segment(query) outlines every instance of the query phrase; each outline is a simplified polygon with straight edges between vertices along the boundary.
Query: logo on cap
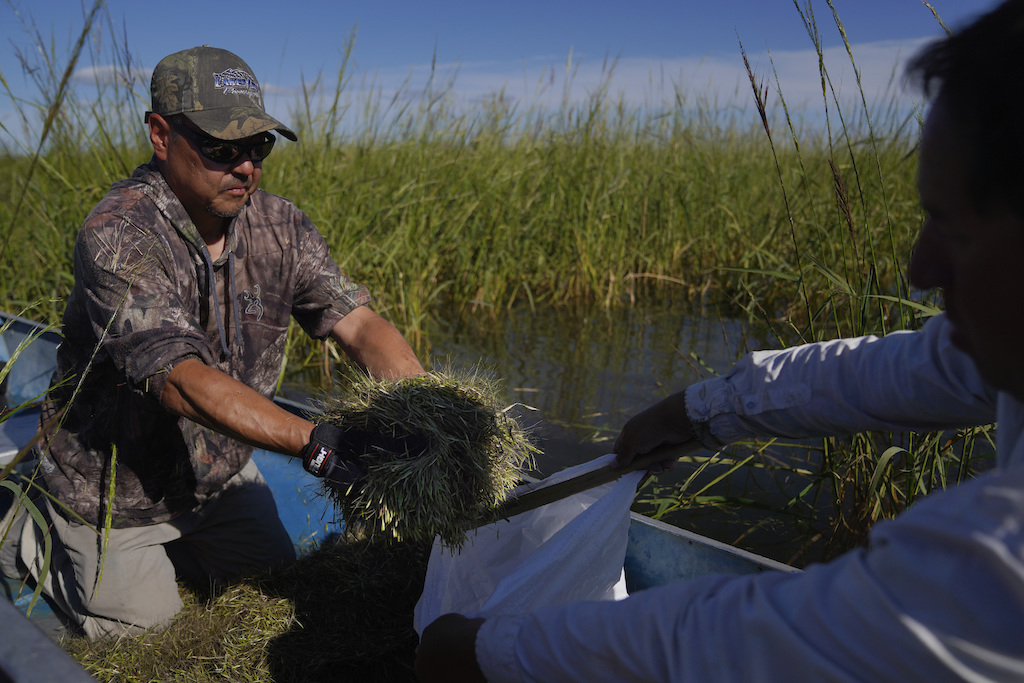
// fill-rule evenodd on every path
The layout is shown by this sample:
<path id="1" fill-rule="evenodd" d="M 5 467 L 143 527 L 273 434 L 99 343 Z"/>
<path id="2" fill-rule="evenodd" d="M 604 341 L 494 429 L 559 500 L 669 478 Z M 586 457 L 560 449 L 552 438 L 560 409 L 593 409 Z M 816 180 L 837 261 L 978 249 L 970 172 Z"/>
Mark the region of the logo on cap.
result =
<path id="1" fill-rule="evenodd" d="M 225 94 L 234 94 L 247 96 L 261 102 L 261 92 L 258 83 L 254 77 L 241 69 L 232 68 L 213 75 L 215 89 L 220 90 Z"/>

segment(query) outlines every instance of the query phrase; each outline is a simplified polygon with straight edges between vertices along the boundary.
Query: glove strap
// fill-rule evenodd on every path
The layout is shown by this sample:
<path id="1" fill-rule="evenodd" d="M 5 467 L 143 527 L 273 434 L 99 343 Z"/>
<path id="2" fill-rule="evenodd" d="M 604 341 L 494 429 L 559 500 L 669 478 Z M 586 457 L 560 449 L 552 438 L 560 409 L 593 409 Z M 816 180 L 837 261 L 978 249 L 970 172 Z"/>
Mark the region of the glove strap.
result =
<path id="1" fill-rule="evenodd" d="M 319 477 L 324 475 L 329 468 L 330 460 L 334 457 L 335 449 L 325 443 L 326 440 L 318 437 L 318 431 L 323 432 L 322 425 L 317 425 L 314 429 L 311 435 L 309 443 L 303 449 L 303 460 L 304 468 L 309 472 Z"/>

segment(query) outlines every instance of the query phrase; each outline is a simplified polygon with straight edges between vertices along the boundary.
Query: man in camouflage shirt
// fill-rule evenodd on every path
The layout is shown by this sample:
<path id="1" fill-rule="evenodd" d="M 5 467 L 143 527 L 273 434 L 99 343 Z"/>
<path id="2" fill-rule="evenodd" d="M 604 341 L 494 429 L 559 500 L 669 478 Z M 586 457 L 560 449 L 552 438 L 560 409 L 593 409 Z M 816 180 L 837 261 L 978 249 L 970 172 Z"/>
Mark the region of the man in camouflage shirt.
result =
<path id="1" fill-rule="evenodd" d="M 368 309 L 369 291 L 352 283 L 331 259 L 325 241 L 306 215 L 289 201 L 259 190 L 262 161 L 274 144 L 272 129 L 294 141 L 295 134 L 264 111 L 260 88 L 248 65 L 230 52 L 204 46 L 167 56 L 152 76 L 152 111 L 145 116 L 155 156 L 128 179 L 116 183 L 86 219 L 75 244 L 75 284 L 65 311 L 57 368 L 43 413 L 42 463 L 47 487 L 62 505 L 46 505 L 53 525 L 55 552 L 43 588 L 90 638 L 165 624 L 181 608 L 175 578 L 226 581 L 245 571 L 290 562 L 295 554 L 267 486 L 249 457 L 256 446 L 303 458 L 307 469 L 318 476 L 347 477 L 345 435 L 290 414 L 272 403 L 291 316 L 314 338 L 333 337 L 354 361 L 376 376 L 404 376 L 424 371 L 398 330 Z M 41 577 L 42 531 L 20 515 L 0 556 L 6 574 Z M 96 532 L 109 514 L 113 525 L 101 560 Z M 108 504 L 111 479 L 116 493 Z"/>

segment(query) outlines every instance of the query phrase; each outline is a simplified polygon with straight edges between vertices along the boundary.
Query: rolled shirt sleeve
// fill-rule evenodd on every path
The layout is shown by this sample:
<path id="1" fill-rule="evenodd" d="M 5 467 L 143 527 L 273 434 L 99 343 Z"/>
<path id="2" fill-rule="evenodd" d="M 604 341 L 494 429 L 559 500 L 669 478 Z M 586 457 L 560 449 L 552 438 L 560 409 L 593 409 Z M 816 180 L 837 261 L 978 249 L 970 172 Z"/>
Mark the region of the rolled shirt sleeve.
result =
<path id="1" fill-rule="evenodd" d="M 744 357 L 725 376 L 694 384 L 686 389 L 686 408 L 701 440 L 707 447 L 718 448 L 738 440 L 762 436 L 779 436 L 796 438 L 846 435 L 869 430 L 895 430 L 932 431 L 994 422 L 997 408 L 997 392 L 980 378 L 971 359 L 950 342 L 948 321 L 944 314 L 932 318 L 920 332 L 895 332 L 881 338 L 872 336 L 810 344 L 779 351 L 755 352 Z"/>

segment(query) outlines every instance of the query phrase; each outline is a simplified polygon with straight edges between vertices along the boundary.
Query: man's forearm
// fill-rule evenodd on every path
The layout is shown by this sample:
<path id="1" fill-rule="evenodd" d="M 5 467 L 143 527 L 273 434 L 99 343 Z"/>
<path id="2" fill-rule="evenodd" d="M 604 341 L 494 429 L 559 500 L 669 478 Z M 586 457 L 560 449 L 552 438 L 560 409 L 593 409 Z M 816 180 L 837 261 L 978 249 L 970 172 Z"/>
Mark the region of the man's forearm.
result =
<path id="1" fill-rule="evenodd" d="M 226 374 L 195 359 L 189 359 L 177 365 L 169 374 L 161 395 L 161 402 L 168 410 L 248 444 L 297 457 L 309 438 L 314 424 L 285 410 L 249 387 Z"/>
<path id="2" fill-rule="evenodd" d="M 423 368 L 408 343 L 397 329 L 390 323 L 366 307 L 360 307 L 349 313 L 336 324 L 331 335 L 341 346 L 345 353 L 374 377 L 398 378 L 424 373 Z"/>

